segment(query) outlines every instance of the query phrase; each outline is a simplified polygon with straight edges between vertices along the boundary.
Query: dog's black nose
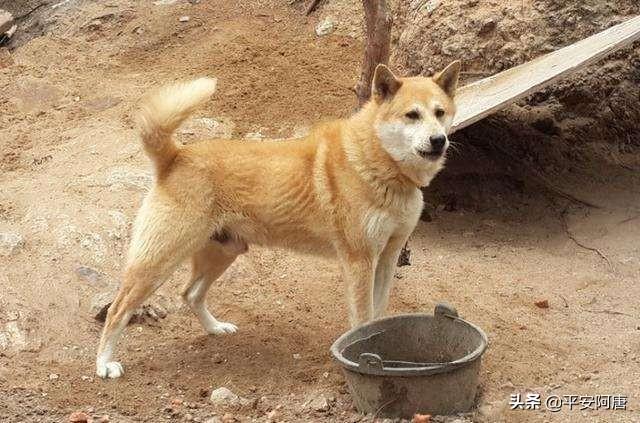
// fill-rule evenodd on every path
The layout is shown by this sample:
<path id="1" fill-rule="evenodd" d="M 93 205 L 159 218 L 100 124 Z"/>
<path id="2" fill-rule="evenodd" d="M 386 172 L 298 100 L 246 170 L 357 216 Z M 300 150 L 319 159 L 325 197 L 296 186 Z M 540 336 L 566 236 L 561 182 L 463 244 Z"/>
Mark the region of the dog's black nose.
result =
<path id="1" fill-rule="evenodd" d="M 434 135 L 430 136 L 429 140 L 430 140 L 432 151 L 436 152 L 440 152 L 443 149 L 446 142 L 446 136 L 441 134 L 437 135 Z"/>

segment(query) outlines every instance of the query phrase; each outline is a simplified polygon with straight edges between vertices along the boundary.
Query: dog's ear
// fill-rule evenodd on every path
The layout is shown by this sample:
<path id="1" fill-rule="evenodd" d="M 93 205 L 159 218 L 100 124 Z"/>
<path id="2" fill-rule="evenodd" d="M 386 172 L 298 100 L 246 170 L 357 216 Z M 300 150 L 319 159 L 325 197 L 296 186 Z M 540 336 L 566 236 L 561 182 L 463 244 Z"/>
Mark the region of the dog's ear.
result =
<path id="1" fill-rule="evenodd" d="M 461 63 L 458 59 L 450 64 L 443 70 L 435 75 L 434 74 L 433 80 L 452 98 L 454 97 L 457 89 L 461 67 Z"/>
<path id="2" fill-rule="evenodd" d="M 372 85 L 372 93 L 375 98 L 380 101 L 384 101 L 394 96 L 397 91 L 401 87 L 402 83 L 385 64 L 378 64 L 376 68 L 375 68 Z"/>

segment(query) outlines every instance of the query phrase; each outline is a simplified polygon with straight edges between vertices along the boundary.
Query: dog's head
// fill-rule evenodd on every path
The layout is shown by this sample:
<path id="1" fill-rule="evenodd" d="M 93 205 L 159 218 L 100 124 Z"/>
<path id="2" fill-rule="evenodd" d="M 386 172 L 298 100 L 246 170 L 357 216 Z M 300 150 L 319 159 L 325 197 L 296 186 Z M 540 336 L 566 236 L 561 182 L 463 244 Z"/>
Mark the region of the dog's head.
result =
<path id="1" fill-rule="evenodd" d="M 418 77 L 398 78 L 384 65 L 378 65 L 375 70 L 372 86 L 372 102 L 376 105 L 375 112 L 374 130 L 384 149 L 400 167 L 403 172 L 421 186 L 426 186 L 444 165 L 446 151 L 449 146 L 448 134 L 451 127 L 456 109 L 454 101 L 461 66 L 459 61 L 455 61 L 443 70 L 432 77 Z"/>

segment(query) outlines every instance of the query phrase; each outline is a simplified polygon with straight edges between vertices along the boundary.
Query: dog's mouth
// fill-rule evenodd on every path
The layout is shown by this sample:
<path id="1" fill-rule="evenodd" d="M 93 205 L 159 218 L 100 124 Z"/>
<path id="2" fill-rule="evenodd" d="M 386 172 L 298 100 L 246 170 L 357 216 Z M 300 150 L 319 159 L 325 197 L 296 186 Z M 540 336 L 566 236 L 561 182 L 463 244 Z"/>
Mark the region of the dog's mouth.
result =
<path id="1" fill-rule="evenodd" d="M 441 149 L 439 150 L 432 150 L 428 151 L 422 150 L 417 150 L 418 155 L 428 160 L 434 161 L 444 156 L 446 150 L 445 149 Z"/>

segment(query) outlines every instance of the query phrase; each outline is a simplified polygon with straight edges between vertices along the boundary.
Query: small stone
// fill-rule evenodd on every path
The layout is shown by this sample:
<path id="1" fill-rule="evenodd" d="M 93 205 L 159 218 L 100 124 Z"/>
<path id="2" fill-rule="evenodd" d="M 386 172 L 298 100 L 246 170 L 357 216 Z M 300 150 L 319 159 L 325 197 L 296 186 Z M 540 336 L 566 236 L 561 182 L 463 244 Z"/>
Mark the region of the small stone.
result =
<path id="1" fill-rule="evenodd" d="M 77 411 L 76 411 L 69 416 L 69 422 L 74 423 L 89 423 L 91 420 L 90 416 L 83 412 Z"/>
<path id="2" fill-rule="evenodd" d="M 217 405 L 232 405 L 241 402 L 241 398 L 226 387 L 221 387 L 212 391 L 209 400 L 212 404 Z"/>
<path id="3" fill-rule="evenodd" d="M 549 303 L 547 299 L 542 299 L 544 300 L 535 301 L 534 303 L 536 307 L 544 309 L 548 309 L 549 307 Z"/>
<path id="4" fill-rule="evenodd" d="M 154 315 L 161 319 L 167 318 L 166 317 L 168 313 L 166 309 L 160 305 L 158 304 L 154 304 L 149 306 L 154 311 Z"/>
<path id="5" fill-rule="evenodd" d="M 54 380 L 58 380 L 59 379 L 59 375 L 53 373 L 48 376 L 49 380 L 54 381 Z"/>
<path id="6" fill-rule="evenodd" d="M 266 417 L 268 422 L 276 422 L 281 416 L 281 412 L 280 414 L 279 410 L 274 409 L 267 413 Z"/>
<path id="7" fill-rule="evenodd" d="M 299 353 L 295 353 L 294 355 L 293 353 L 293 359 L 298 360 L 302 357 L 301 356 Z"/>
<path id="8" fill-rule="evenodd" d="M 0 233 L 0 256 L 8 256 L 13 254 L 19 250 L 20 248 L 24 246 L 24 241 L 23 237 L 19 234 L 14 232 L 8 232 L 4 233 Z"/>
<path id="9" fill-rule="evenodd" d="M 189 16 L 182 16 L 180 17 L 179 18 L 179 22 L 187 22 L 191 19 L 190 18 Z"/>
<path id="10" fill-rule="evenodd" d="M 75 269 L 75 273 L 81 278 L 93 284 L 94 284 L 101 280 L 103 276 L 100 272 L 90 267 L 82 265 Z"/>
<path id="11" fill-rule="evenodd" d="M 315 411 L 321 412 L 325 412 L 329 411 L 330 407 L 330 404 L 328 400 L 324 394 L 320 394 L 312 399 L 308 402 L 308 406 Z"/>
<path id="12" fill-rule="evenodd" d="M 93 30 L 95 30 L 99 29 L 102 25 L 102 21 L 99 19 L 95 19 L 93 20 L 87 24 L 87 28 Z"/>
<path id="13" fill-rule="evenodd" d="M 220 354 L 219 353 L 215 353 L 213 357 L 213 362 L 217 364 L 223 363 L 225 361 L 224 357 Z"/>
<path id="14" fill-rule="evenodd" d="M 335 23 L 332 17 L 327 17 L 323 20 L 316 26 L 315 31 L 317 36 L 325 36 L 331 33 L 335 30 Z"/>
<path id="15" fill-rule="evenodd" d="M 179 0 L 157 0 L 152 3 L 157 6 L 170 5 L 174 4 Z"/>
<path id="16" fill-rule="evenodd" d="M 429 0 L 424 6 L 424 10 L 426 11 L 428 15 L 430 15 L 440 6 L 441 2 L 441 0 Z"/>
<path id="17" fill-rule="evenodd" d="M 244 137 L 245 139 L 256 140 L 264 139 L 265 137 L 266 136 L 259 131 L 255 131 L 257 132 L 252 132 L 246 133 Z"/>
<path id="18" fill-rule="evenodd" d="M 228 413 L 227 413 L 225 414 L 224 414 L 221 420 L 222 423 L 233 423 L 237 421 L 237 419 L 232 414 Z"/>
<path id="19" fill-rule="evenodd" d="M 104 415 L 93 419 L 93 423 L 109 423 L 110 421 L 109 415 Z"/>
<path id="20" fill-rule="evenodd" d="M 495 30 L 497 25 L 496 21 L 492 18 L 487 18 L 482 22 L 478 35 L 482 36 L 487 35 Z"/>
<path id="21" fill-rule="evenodd" d="M 24 331 L 19 328 L 18 321 L 10 321 L 4 324 L 4 330 L 0 330 L 0 350 L 3 350 L 12 347 L 20 351 L 28 351 L 29 349 L 27 337 Z"/>
<path id="22" fill-rule="evenodd" d="M 186 413 L 184 417 L 186 421 L 192 421 L 194 420 L 194 416 L 192 414 L 188 413 Z"/>

